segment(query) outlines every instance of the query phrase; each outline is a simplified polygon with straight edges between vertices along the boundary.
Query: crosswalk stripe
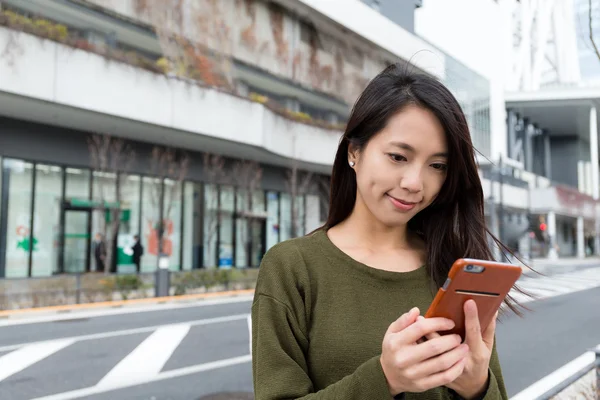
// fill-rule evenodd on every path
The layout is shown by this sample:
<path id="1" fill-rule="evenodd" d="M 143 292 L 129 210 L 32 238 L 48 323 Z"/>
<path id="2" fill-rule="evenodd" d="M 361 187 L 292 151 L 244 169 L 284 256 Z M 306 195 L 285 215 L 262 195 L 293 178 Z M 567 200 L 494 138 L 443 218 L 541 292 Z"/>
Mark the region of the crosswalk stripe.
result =
<path id="1" fill-rule="evenodd" d="M 207 371 L 229 367 L 249 363 L 252 359 L 251 354 L 242 356 L 216 361 L 206 363 L 163 372 L 153 377 L 147 377 L 137 380 L 125 380 L 118 385 L 113 387 L 101 387 L 95 386 L 37 398 L 32 400 L 68 400 L 84 398 L 110 391 L 139 385 L 147 383 L 176 378 Z"/>
<path id="2" fill-rule="evenodd" d="M 115 331 L 97 333 L 93 334 L 75 336 L 59 339 L 53 339 L 34 342 L 14 344 L 14 345 L 1 346 L 0 351 L 11 351 L 28 345 L 53 342 L 57 340 L 67 340 L 80 341 L 102 339 L 126 335 L 130 335 L 155 331 L 156 329 L 179 324 L 167 324 L 159 325 Z M 188 321 L 185 323 L 191 326 L 201 326 L 224 323 L 247 319 L 248 314 L 237 314 L 228 316 Z"/>
<path id="3" fill-rule="evenodd" d="M 74 340 L 57 340 L 51 342 L 41 343 L 37 343 L 25 346 L 19 349 L 0 357 L 0 382 L 11 376 L 40 361 L 74 343 Z"/>
<path id="4" fill-rule="evenodd" d="M 112 387 L 116 387 L 130 381 L 138 381 L 158 375 L 163 367 L 177 347 L 189 332 L 190 328 L 190 324 L 180 324 L 159 328 L 139 345 L 128 355 L 124 358 L 106 375 L 105 375 L 96 386 L 104 389 Z"/>

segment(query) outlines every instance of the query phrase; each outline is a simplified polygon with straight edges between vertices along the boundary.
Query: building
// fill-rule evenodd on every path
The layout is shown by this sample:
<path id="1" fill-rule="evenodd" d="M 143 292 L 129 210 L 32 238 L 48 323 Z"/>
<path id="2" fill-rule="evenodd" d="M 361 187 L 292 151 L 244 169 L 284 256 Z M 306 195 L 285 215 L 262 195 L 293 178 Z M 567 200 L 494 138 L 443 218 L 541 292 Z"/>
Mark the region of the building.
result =
<path id="1" fill-rule="evenodd" d="M 444 79 L 445 63 L 430 45 L 359 1 L 345 1 L 343 16 L 335 2 L 308 0 L 267 2 L 250 0 L 225 2 L 199 1 L 189 2 L 167 1 L 151 3 L 132 0 L 111 1 L 99 0 L 5 0 L 0 13 L 0 47 L 5 51 L 0 64 L 1 165 L 0 202 L 0 277 L 26 277 L 96 270 L 94 235 L 107 227 L 107 242 L 113 246 L 115 256 L 111 271 L 134 271 L 130 252 L 133 235 L 139 234 L 146 249 L 140 271 L 153 271 L 158 264 L 159 232 L 165 233 L 162 248 L 172 270 L 257 266 L 264 252 L 275 243 L 319 227 L 326 213 L 327 177 L 349 108 L 369 79 L 391 62 L 411 62 L 414 68 Z M 120 221 L 117 235 L 110 228 L 117 217 Z M 109 150 L 98 139 L 111 138 Z"/>
<path id="2" fill-rule="evenodd" d="M 598 90 L 584 87 L 582 77 L 586 73 L 577 56 L 576 15 L 581 18 L 586 1 L 563 0 L 552 2 L 538 2 L 526 0 L 498 2 L 494 1 L 462 0 L 447 2 L 440 0 L 427 0 L 415 12 L 415 32 L 489 81 L 490 101 L 491 149 L 487 158 L 480 161 L 489 226 L 504 242 L 524 256 L 543 257 L 584 257 L 599 252 L 598 171 Z M 456 10 L 469 10 L 468 14 L 456 14 Z M 468 17 L 473 13 L 479 16 L 475 19 Z M 446 18 L 452 14 L 457 18 Z"/>

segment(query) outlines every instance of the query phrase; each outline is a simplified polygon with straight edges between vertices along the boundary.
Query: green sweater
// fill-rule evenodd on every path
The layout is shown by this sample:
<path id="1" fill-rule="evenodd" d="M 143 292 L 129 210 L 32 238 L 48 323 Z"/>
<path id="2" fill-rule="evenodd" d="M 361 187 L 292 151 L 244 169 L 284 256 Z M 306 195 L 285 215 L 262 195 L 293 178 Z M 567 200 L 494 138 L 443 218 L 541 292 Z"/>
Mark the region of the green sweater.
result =
<path id="1" fill-rule="evenodd" d="M 433 297 L 425 267 L 406 273 L 393 272 L 375 269 L 352 259 L 333 244 L 323 230 L 310 235 L 280 243 L 266 252 L 261 265 L 252 310 L 252 359 L 255 400 L 291 399 L 322 400 L 388 400 L 392 398 L 379 360 L 383 338 L 389 325 L 401 315 L 416 305 L 424 315 Z M 490 381 L 484 400 L 507 399 L 495 345 L 490 365 Z M 406 393 L 404 399 L 459 399 L 455 393 L 444 387 L 421 393 Z"/>

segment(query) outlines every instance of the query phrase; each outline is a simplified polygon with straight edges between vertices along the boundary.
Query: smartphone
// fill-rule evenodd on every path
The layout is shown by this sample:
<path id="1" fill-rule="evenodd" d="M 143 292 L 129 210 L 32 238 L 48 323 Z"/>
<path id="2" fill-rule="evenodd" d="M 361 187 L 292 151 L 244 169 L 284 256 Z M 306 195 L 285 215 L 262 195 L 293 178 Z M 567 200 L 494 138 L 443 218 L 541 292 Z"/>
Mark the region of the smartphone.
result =
<path id="1" fill-rule="evenodd" d="M 438 333 L 442 334 L 459 334 L 464 340 L 465 334 L 464 303 L 471 298 L 476 302 L 480 324 L 482 330 L 489 325 L 507 295 L 522 273 L 521 267 L 507 263 L 473 259 L 463 258 L 455 261 L 444 284 L 438 291 L 424 318 L 441 317 L 452 319 L 455 323 L 455 327 L 451 330 Z"/>

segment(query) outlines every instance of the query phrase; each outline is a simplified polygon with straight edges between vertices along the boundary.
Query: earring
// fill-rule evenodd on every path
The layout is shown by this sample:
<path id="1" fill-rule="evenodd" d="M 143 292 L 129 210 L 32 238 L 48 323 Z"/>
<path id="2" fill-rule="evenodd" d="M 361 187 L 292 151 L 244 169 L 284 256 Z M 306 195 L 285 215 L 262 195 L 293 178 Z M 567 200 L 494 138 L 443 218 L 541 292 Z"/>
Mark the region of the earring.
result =
<path id="1" fill-rule="evenodd" d="M 354 167 L 355 166 L 355 162 L 354 161 L 350 161 L 349 163 L 350 167 Z"/>

